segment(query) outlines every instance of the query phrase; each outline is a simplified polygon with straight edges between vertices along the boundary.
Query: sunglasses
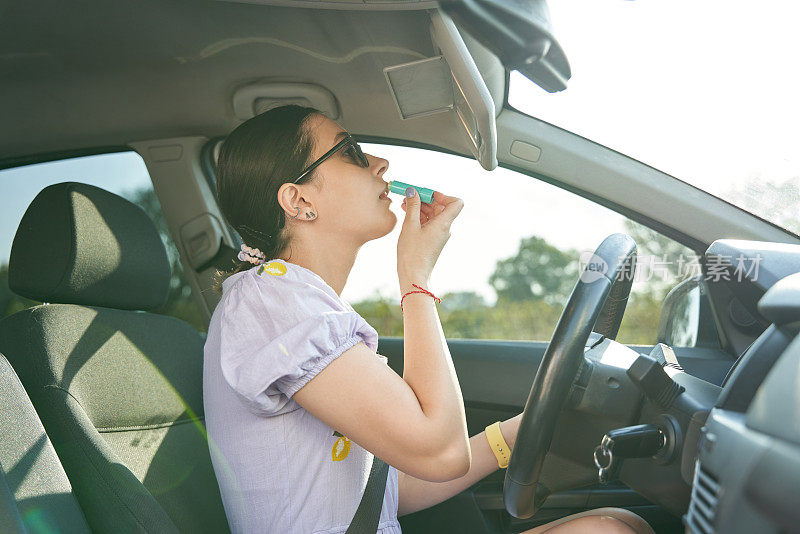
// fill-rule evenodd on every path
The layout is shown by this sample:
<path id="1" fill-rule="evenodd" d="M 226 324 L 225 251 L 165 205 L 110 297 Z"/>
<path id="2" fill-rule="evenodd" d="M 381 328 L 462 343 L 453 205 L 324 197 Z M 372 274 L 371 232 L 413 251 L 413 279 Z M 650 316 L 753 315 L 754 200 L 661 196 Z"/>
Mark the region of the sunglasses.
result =
<path id="1" fill-rule="evenodd" d="M 348 133 L 342 140 L 304 170 L 292 183 L 296 183 L 305 176 L 337 152 L 341 150 L 355 162 L 365 168 L 369 166 L 369 161 L 354 138 Z"/>

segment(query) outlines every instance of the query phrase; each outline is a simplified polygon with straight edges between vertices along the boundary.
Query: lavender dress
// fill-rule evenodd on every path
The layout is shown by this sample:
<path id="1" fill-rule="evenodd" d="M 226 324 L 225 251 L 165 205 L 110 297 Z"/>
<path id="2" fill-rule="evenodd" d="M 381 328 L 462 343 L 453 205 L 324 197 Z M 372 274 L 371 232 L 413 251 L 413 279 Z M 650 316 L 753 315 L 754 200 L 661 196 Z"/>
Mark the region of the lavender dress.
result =
<path id="1" fill-rule="evenodd" d="M 230 527 L 233 533 L 345 533 L 361 499 L 374 456 L 302 408 L 291 396 L 347 349 L 362 341 L 373 351 L 377 350 L 378 333 L 318 275 L 296 264 L 275 259 L 230 277 L 223 282 L 223 295 L 211 319 L 204 354 L 204 407 L 211 457 Z M 397 519 L 398 493 L 397 470 L 390 466 L 378 528 L 380 534 L 401 533 Z"/>

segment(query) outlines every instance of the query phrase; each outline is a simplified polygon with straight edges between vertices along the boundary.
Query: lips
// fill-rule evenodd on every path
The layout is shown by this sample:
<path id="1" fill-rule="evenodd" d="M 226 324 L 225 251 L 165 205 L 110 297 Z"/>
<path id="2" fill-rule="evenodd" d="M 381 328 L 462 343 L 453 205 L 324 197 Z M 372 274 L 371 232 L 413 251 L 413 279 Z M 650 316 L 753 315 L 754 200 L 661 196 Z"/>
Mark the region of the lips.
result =
<path id="1" fill-rule="evenodd" d="M 379 199 L 389 199 L 388 193 L 389 193 L 388 183 L 386 186 L 379 196 Z"/>

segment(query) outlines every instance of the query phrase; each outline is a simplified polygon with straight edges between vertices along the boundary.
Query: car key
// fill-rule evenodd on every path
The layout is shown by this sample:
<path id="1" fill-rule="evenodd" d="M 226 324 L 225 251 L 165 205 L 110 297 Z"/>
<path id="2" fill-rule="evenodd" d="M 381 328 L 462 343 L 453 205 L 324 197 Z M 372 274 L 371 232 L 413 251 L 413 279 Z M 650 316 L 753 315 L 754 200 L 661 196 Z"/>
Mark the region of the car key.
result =
<path id="1" fill-rule="evenodd" d="M 603 437 L 601 444 L 604 448 L 613 452 L 614 456 L 621 458 L 635 458 L 654 456 L 664 444 L 665 440 L 663 431 L 657 426 L 652 424 L 643 424 L 611 430 Z"/>
<path id="2" fill-rule="evenodd" d="M 615 458 L 632 458 L 647 457 L 655 455 L 665 443 L 665 436 L 663 432 L 658 426 L 651 424 L 643 424 L 611 430 L 602 437 L 601 444 L 594 449 L 594 462 L 598 470 L 598 480 L 604 484 L 608 481 L 614 462 Z"/>

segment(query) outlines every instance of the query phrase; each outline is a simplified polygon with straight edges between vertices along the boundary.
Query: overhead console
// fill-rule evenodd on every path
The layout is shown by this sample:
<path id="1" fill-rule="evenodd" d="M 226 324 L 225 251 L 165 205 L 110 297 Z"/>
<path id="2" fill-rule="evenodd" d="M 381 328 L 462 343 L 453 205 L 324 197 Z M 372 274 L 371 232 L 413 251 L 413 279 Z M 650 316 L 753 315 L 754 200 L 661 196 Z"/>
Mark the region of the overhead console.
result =
<path id="1" fill-rule="evenodd" d="M 385 67 L 384 73 L 401 120 L 409 120 L 434 114 L 451 113 L 455 127 L 460 129 L 470 151 L 486 170 L 497 168 L 497 145 L 495 101 L 462 36 L 451 18 L 468 34 L 473 47 L 488 51 L 477 56 L 491 55 L 505 70 L 518 71 L 548 92 L 557 92 L 566 89 L 571 71 L 566 55 L 553 34 L 546 0 L 483 0 L 479 2 L 432 2 L 417 0 L 222 0 L 222 1 L 332 10 L 368 11 L 379 10 L 393 11 L 426 9 L 431 19 L 430 31 L 435 56 Z"/>
<path id="2" fill-rule="evenodd" d="M 438 9 L 427 10 L 432 49 L 431 57 L 384 67 L 383 73 L 400 119 L 404 121 L 439 114 L 450 114 L 452 127 L 461 132 L 464 144 L 485 170 L 493 170 L 498 166 L 495 98 L 502 98 L 502 91 L 493 86 L 495 93 L 494 98 L 466 42 L 450 17 Z M 315 107 L 335 121 L 341 118 L 341 107 L 335 95 L 327 88 L 318 84 L 303 82 L 278 82 L 271 80 L 257 80 L 238 87 L 233 94 L 233 108 L 237 119 L 245 120 L 276 106 L 292 104 Z M 472 49 L 477 50 L 483 68 L 492 80 L 503 77 L 502 64 L 472 38 Z M 424 2 L 388 2 L 374 5 L 383 7 L 405 5 L 420 9 Z M 329 7 L 330 2 L 289 2 L 294 7 Z M 360 2 L 344 2 L 336 7 L 344 6 L 354 10 L 362 6 L 366 11 L 372 7 Z M 273 5 L 283 4 L 268 0 L 224 0 Z"/>

